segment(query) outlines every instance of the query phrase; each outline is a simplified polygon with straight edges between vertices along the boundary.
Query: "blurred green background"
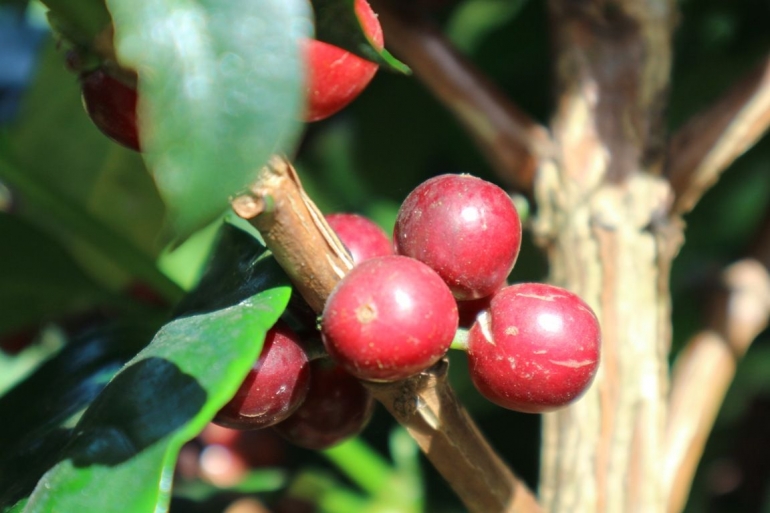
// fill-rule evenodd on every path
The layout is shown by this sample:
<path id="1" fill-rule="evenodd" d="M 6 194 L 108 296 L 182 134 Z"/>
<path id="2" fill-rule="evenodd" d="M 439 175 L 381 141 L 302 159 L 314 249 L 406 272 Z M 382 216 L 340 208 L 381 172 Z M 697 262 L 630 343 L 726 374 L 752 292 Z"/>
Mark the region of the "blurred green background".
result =
<path id="1" fill-rule="evenodd" d="M 47 30 L 38 4 L 0 2 L 0 111 L 3 139 L 0 149 L 0 167 L 13 163 L 15 173 L 26 185 L 0 184 L 0 203 L 9 214 L 0 217 L 0 338 L 20 337 L 32 326 L 46 326 L 34 344 L 17 355 L 0 352 L 0 393 L 65 343 L 60 320 L 101 318 L 106 310 L 124 315 L 163 315 L 163 311 L 126 298 L 124 291 L 134 285 L 130 260 L 159 258 L 160 268 L 183 289 L 195 283 L 216 229 L 204 229 L 174 251 L 162 241 L 163 206 L 139 156 L 110 142 L 95 129 L 82 110 L 76 77 L 65 70 L 64 58 Z M 459 125 L 415 78 L 380 71 L 365 93 L 341 114 L 307 127 L 295 161 L 308 191 L 324 212 L 353 211 L 369 216 L 390 231 L 401 199 L 419 183 L 435 174 L 468 172 L 496 182 L 495 176 Z M 686 242 L 673 268 L 674 354 L 703 323 L 705 293 L 713 287 L 721 268 L 745 254 L 761 221 L 770 211 L 770 137 L 765 137 L 741 158 L 687 218 Z M 741 365 L 709 442 L 695 481 L 687 512 L 770 512 L 770 333 L 759 336 Z M 522 0 L 466 0 L 436 2 L 435 16 L 452 40 L 522 108 L 546 124 L 551 110 L 549 46 L 545 2 Z M 676 50 L 668 120 L 672 131 L 709 103 L 770 50 L 770 4 L 765 0 L 681 0 L 681 17 L 676 34 Z M 464 403 L 508 463 L 532 486 L 538 478 L 539 417 L 501 410 L 485 401 L 469 383 L 463 354 L 452 354 L 451 377 Z M 426 485 L 426 512 L 464 511 L 461 505 L 429 464 L 421 459 Z M 362 438 L 385 456 L 410 442 L 393 442 L 395 422 L 380 408 Z M 544 280 L 547 264 L 528 238 L 510 280 Z M 323 468 L 343 484 L 349 481 L 318 454 L 287 447 L 281 461 L 289 469 Z M 235 492 L 203 500 L 186 499 L 175 502 L 172 511 L 219 511 Z M 94 250 L 94 242 L 110 242 L 110 235 L 129 242 L 133 256 L 106 254 Z M 12 59 L 8 51 L 15 43 L 24 48 Z M 163 276 L 149 276 L 150 285 L 162 286 Z M 77 215 L 67 217 L 67 205 L 78 205 Z M 34 184 L 46 185 L 41 193 Z"/>

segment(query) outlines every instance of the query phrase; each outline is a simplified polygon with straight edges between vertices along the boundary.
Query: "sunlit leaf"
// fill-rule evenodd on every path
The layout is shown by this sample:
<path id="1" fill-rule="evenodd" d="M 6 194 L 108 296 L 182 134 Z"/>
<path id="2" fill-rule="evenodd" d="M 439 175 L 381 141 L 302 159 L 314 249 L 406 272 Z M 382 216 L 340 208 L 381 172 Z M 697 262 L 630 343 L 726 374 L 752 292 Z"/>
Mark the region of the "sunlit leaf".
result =
<path id="1" fill-rule="evenodd" d="M 154 512 L 168 504 L 175 459 L 183 443 L 197 434 L 233 394 L 258 355 L 266 332 L 275 322 L 287 304 L 290 293 L 284 274 L 272 258 L 253 236 L 227 224 L 224 228 L 218 248 L 200 285 L 181 306 L 176 318 L 157 333 L 151 343 L 119 372 L 85 412 L 74 429 L 74 434 L 60 460 L 39 482 L 26 507 L 27 512 L 75 511 L 84 513 L 104 511 L 105 505 L 120 504 L 123 511 Z"/>
<path id="2" fill-rule="evenodd" d="M 140 134 L 144 155 L 170 212 L 170 223 L 177 233 L 185 236 L 208 223 L 225 211 L 229 197 L 246 186 L 272 153 L 291 151 L 299 131 L 302 106 L 302 66 L 299 41 L 310 34 L 309 6 L 306 0 L 239 0 L 223 2 L 218 0 L 108 0 L 107 4 L 113 16 L 117 51 L 123 65 L 133 68 L 139 73 L 139 100 Z"/>

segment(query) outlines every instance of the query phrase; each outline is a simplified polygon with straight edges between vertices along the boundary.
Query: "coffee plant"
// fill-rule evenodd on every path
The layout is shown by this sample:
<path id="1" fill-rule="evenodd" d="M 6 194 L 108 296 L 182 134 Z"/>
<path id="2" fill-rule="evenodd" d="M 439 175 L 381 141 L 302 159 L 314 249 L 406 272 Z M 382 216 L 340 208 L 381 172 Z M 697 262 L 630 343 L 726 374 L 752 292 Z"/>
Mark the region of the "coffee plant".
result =
<path id="1" fill-rule="evenodd" d="M 770 506 L 770 352 L 766 330 L 770 313 L 770 96 L 770 11 L 766 2 L 447 0 L 0 0 L 0 493 L 0 513 L 103 512 L 493 512 L 767 511 Z"/>

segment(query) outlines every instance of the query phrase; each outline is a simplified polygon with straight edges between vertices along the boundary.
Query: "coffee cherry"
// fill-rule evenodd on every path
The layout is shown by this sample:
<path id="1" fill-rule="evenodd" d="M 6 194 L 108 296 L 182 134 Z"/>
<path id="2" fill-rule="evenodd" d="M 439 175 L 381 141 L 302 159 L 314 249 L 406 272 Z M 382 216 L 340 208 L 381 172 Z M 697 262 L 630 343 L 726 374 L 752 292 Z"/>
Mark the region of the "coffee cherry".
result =
<path id="1" fill-rule="evenodd" d="M 360 379 L 376 381 L 393 381 L 405 378 L 426 369 L 443 356 L 448 349 L 458 325 L 458 316 L 456 304 L 447 286 L 435 272 L 423 263 L 406 257 L 393 255 L 368 260 L 353 268 L 334 289 L 325 306 L 322 321 L 322 336 L 328 353 L 349 372 Z"/>
<path id="2" fill-rule="evenodd" d="M 99 69 L 81 76 L 82 99 L 86 111 L 98 129 L 110 138 L 124 146 L 139 152 L 140 146 L 137 129 L 136 109 L 137 99 L 137 93 L 135 89 L 123 83 Z"/>
<path id="3" fill-rule="evenodd" d="M 377 64 L 362 58 L 336 46 L 316 40 L 310 40 L 306 43 L 305 56 L 307 67 L 307 108 L 304 119 L 309 122 L 320 120 L 331 116 L 346 106 L 362 92 L 374 76 L 378 68 Z M 354 8 L 365 33 L 373 43 L 376 48 L 381 49 L 384 45 L 383 33 L 376 15 L 365 0 L 355 0 Z"/>
<path id="4" fill-rule="evenodd" d="M 374 407 L 374 402 L 371 395 L 358 380 L 346 372 L 339 366 L 327 360 L 314 360 L 311 364 L 311 372 L 310 389 L 305 400 L 298 410 L 287 419 L 273 427 L 274 431 L 295 445 L 314 450 L 325 449 L 361 432 L 370 420 Z"/>
<path id="5" fill-rule="evenodd" d="M 521 240 L 521 222 L 511 199 L 502 189 L 481 179 L 467 175 L 448 175 L 435 177 L 421 184 L 409 194 L 399 210 L 394 231 L 394 242 L 397 253 L 420 260 L 435 270 L 449 286 L 457 300 L 469 300 L 488 296 L 504 284 L 518 256 Z"/>
<path id="6" fill-rule="evenodd" d="M 375 257 L 392 255 L 394 251 L 390 239 L 380 227 L 365 217 L 354 214 L 342 213 L 338 213 L 325 216 L 326 220 L 349 251 L 356 265 L 364 261 Z"/>
<path id="7" fill-rule="evenodd" d="M 280 323 L 268 331 L 261 354 L 235 395 L 216 415 L 214 422 L 222 426 L 237 429 L 257 429 L 272 425 L 285 419 L 297 409 L 306 396 L 309 382 L 308 358 L 298 341 L 297 335 Z"/>
<path id="8" fill-rule="evenodd" d="M 601 335 L 598 321 L 590 307 L 577 296 L 561 288 L 541 283 L 523 283 L 504 288 L 493 297 L 489 310 L 481 315 L 470 330 L 468 344 L 468 359 L 471 378 L 477 389 L 489 400 L 507 409 L 532 413 L 549 411 L 565 406 L 580 397 L 592 381 L 599 365 Z"/>

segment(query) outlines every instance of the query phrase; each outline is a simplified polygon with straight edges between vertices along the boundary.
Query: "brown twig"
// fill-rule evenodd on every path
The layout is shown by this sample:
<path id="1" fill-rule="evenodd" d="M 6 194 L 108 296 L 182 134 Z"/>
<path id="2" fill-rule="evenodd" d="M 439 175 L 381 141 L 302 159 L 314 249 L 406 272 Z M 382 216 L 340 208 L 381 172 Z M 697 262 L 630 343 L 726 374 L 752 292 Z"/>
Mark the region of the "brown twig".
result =
<path id="1" fill-rule="evenodd" d="M 751 256 L 728 267 L 722 274 L 723 289 L 716 295 L 711 305 L 710 326 L 693 337 L 678 358 L 674 368 L 667 426 L 664 482 L 669 483 L 668 512 L 675 513 L 681 511 L 685 504 L 698 463 L 722 402 L 735 374 L 737 365 L 757 335 L 768 326 L 770 315 L 770 218 L 769 214 Z"/>
<path id="2" fill-rule="evenodd" d="M 542 511 L 533 494 L 522 482 L 517 479 L 489 445 L 457 399 L 447 380 L 448 361 L 443 359 L 429 370 L 409 379 L 393 383 L 365 383 L 368 389 L 408 431 L 442 476 L 450 482 L 469 510 L 474 513 L 535 512 Z"/>
<path id="3" fill-rule="evenodd" d="M 720 99 L 703 112 L 690 120 L 672 137 L 669 148 L 668 174 L 676 196 L 673 212 L 679 214 L 689 212 L 704 194 L 718 179 L 721 173 L 742 154 L 759 140 L 770 125 L 770 55 L 747 75 L 741 79 Z"/>
<path id="4" fill-rule="evenodd" d="M 353 262 L 346 250 L 315 205 L 305 192 L 293 167 L 286 159 L 274 157 L 260 172 L 249 192 L 235 198 L 230 202 L 237 215 L 249 221 L 262 235 L 266 244 L 304 299 L 317 314 L 323 310 L 326 299 L 340 279 L 352 268 Z"/>
<path id="5" fill-rule="evenodd" d="M 404 5 L 396 6 L 394 2 L 386 0 L 375 0 L 372 4 L 379 17 L 384 30 L 388 48 L 392 50 L 411 67 L 416 75 L 459 120 L 473 138 L 492 167 L 506 184 L 525 193 L 531 193 L 535 172 L 540 156 L 550 151 L 550 140 L 547 130 L 528 116 L 509 100 L 470 62 L 458 53 L 454 47 L 432 23 Z"/>
<path id="6" fill-rule="evenodd" d="M 446 363 L 428 372 L 403 381 L 389 384 L 367 384 L 377 397 L 413 435 L 430 460 L 443 475 L 462 500 L 473 512 L 494 513 L 510 512 L 533 513 L 541 511 L 532 492 L 508 470 L 482 436 L 455 397 L 446 379 Z M 265 242 L 303 297 L 317 314 L 321 312 L 326 300 L 335 286 L 352 266 L 352 261 L 342 245 L 302 187 L 298 176 L 289 162 L 281 158 L 273 158 L 261 172 L 249 191 L 233 199 L 231 203 L 236 214 L 247 220 L 260 231 Z"/>

